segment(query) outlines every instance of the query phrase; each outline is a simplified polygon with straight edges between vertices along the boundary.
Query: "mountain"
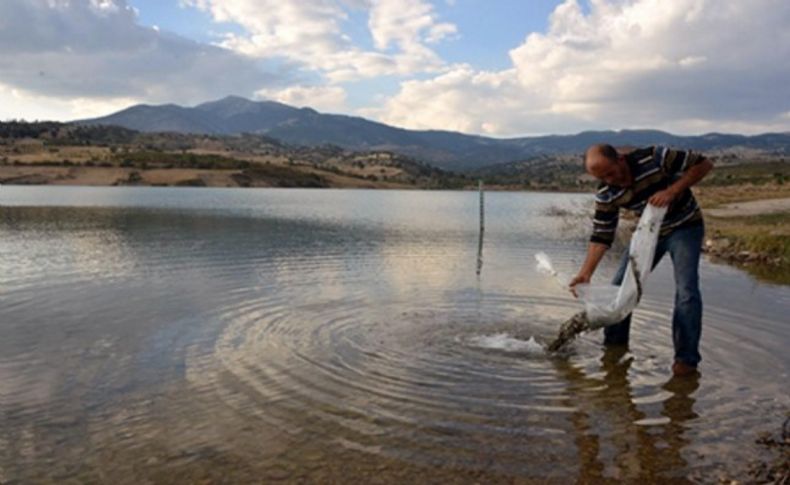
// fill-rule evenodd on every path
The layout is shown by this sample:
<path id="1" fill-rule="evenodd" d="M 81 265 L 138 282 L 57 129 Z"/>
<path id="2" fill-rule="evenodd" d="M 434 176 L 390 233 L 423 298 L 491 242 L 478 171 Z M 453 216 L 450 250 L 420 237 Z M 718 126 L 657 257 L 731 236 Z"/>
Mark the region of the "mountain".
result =
<path id="1" fill-rule="evenodd" d="M 499 139 L 438 130 L 420 131 L 398 128 L 359 117 L 320 113 L 310 108 L 297 108 L 273 101 L 253 101 L 237 96 L 231 96 L 189 108 L 170 104 L 158 106 L 137 105 L 104 117 L 73 122 L 84 125 L 114 125 L 146 132 L 170 132 L 225 135 L 246 133 L 263 134 L 290 144 L 309 146 L 336 145 L 349 150 L 387 150 L 420 159 L 442 168 L 457 171 L 474 169 L 547 155 L 581 154 L 589 144 L 607 142 L 617 146 L 663 144 L 699 150 L 752 150 L 782 155 L 790 154 L 790 132 L 750 136 L 714 133 L 698 136 L 680 136 L 656 130 L 589 131 L 573 135 L 556 135 Z"/>
<path id="2" fill-rule="evenodd" d="M 93 120 L 86 120 L 76 124 L 97 125 L 113 125 L 135 130 L 149 132 L 212 133 L 216 133 L 223 129 L 221 120 L 210 114 L 197 111 L 193 108 L 186 108 L 171 104 L 157 106 L 143 105 L 133 106 L 106 117 Z"/>

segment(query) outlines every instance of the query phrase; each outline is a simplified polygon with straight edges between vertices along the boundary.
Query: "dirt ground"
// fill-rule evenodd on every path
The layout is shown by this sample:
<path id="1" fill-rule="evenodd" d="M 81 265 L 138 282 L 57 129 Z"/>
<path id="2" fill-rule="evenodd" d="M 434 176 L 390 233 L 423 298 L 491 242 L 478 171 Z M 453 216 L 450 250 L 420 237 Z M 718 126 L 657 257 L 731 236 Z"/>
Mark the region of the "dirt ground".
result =
<path id="1" fill-rule="evenodd" d="M 708 210 L 705 212 L 715 217 L 736 217 L 769 214 L 784 212 L 790 212 L 790 198 L 757 200 L 746 202 L 741 202 L 725 204 Z"/>
<path id="2" fill-rule="evenodd" d="M 37 184 L 102 186 L 135 184 L 140 185 L 175 185 L 198 179 L 202 180 L 206 186 L 229 187 L 239 186 L 230 176 L 241 171 L 235 170 L 164 169 L 140 170 L 130 168 L 110 167 L 58 167 L 36 166 L 0 166 L 0 182 L 4 184 Z"/>
<path id="3" fill-rule="evenodd" d="M 76 185 L 99 186 L 124 185 L 157 185 L 161 186 L 194 185 L 213 187 L 241 187 L 234 175 L 242 174 L 242 170 L 196 169 L 143 169 L 115 167 L 86 167 L 82 166 L 62 167 L 32 165 L 30 166 L 0 166 L 0 184 L 18 185 Z M 393 189 L 414 188 L 410 185 L 396 182 L 374 181 L 305 167 L 301 171 L 308 173 L 314 173 L 326 179 L 330 187 L 339 188 L 376 188 Z M 265 181 L 257 181 L 253 186 L 266 186 Z"/>

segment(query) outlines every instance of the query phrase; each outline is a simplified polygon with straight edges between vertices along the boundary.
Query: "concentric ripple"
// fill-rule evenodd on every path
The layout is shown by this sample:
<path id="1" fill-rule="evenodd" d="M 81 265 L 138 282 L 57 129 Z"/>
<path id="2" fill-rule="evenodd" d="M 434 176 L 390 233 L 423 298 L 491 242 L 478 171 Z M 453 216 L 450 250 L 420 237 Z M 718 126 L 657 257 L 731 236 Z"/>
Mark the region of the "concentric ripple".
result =
<path id="1" fill-rule="evenodd" d="M 490 295 L 482 301 L 457 300 L 446 294 L 422 293 L 405 300 L 371 301 L 358 294 L 342 299 L 296 306 L 292 299 L 274 300 L 264 298 L 224 310 L 217 317 L 223 330 L 211 353 L 188 355 L 188 379 L 199 391 L 218 395 L 240 413 L 259 416 L 288 432 L 301 432 L 308 421 L 313 430 L 347 447 L 376 448 L 377 452 L 396 457 L 413 456 L 420 449 L 420 461 L 436 463 L 464 461 L 468 466 L 479 466 L 477 448 L 481 442 L 496 444 L 508 439 L 514 445 L 502 459 L 515 466 L 528 455 L 562 436 L 564 416 L 574 411 L 563 389 L 568 385 L 555 377 L 556 370 L 550 359 L 525 359 L 518 353 L 487 352 L 468 344 L 471 337 L 509 330 L 525 335 L 551 334 L 551 319 L 533 310 L 533 302 L 506 295 Z M 539 427 L 528 410 L 545 415 Z M 561 308 L 561 301 L 542 302 Z"/>
<path id="2" fill-rule="evenodd" d="M 652 466 L 659 472 L 668 453 L 685 465 L 676 446 L 700 417 L 693 409 L 698 382 L 671 381 L 667 374 L 672 349 L 666 321 L 666 302 L 649 298 L 635 315 L 633 353 L 601 352 L 594 334 L 581 339 L 566 356 L 551 356 L 533 346 L 552 337 L 560 318 L 569 313 L 567 299 L 503 294 L 482 294 L 466 288 L 455 293 L 446 291 L 410 293 L 402 300 L 369 300 L 361 292 L 339 300 L 314 301 L 299 306 L 292 298 L 266 299 L 266 290 L 237 306 L 222 309 L 216 316 L 223 330 L 212 351 L 188 355 L 188 380 L 200 392 L 219 396 L 240 415 L 254 416 L 290 434 L 310 433 L 349 449 L 434 465 L 451 463 L 470 469 L 484 468 L 504 473 L 549 476 L 558 462 L 574 468 L 579 452 L 567 443 L 588 436 L 598 423 L 573 427 L 577 419 L 591 420 L 601 412 L 613 430 L 600 429 L 594 434 L 616 442 L 630 432 L 653 448 Z M 706 415 L 733 414 L 729 397 L 754 391 L 720 382 L 708 387 Z M 735 337 L 715 327 L 706 330 L 706 338 L 718 345 Z M 708 364 L 721 376 L 738 370 L 727 360 Z M 780 397 L 782 383 L 768 384 L 763 391 Z M 738 423 L 757 425 L 762 418 L 739 416 Z M 497 449 L 495 464 L 481 449 Z M 640 431 L 652 427 L 661 431 L 656 440 L 646 438 L 656 431 Z M 727 321 L 717 309 L 713 309 L 715 321 Z M 492 339 L 509 345 L 490 345 Z M 778 355 L 772 365 L 783 365 Z M 731 428 L 721 434 L 738 433 Z"/>
<path id="3" fill-rule="evenodd" d="M 787 393 L 790 289 L 758 285 L 740 271 L 703 262 L 701 274 L 705 306 L 701 377 L 674 380 L 668 373 L 672 360 L 671 315 L 674 293 L 671 268 L 666 261 L 652 275 L 643 301 L 634 315 L 630 348 L 601 348 L 599 331 L 582 336 L 562 354 L 548 354 L 541 347 L 579 307 L 569 294 L 534 271 L 533 254 L 544 249 L 564 273 L 575 271 L 584 252 L 584 241 L 571 237 L 544 212 L 557 200 L 542 194 L 490 194 L 483 272 L 476 278 L 476 208 L 474 194 L 346 191 L 189 191 L 121 189 L 122 208 L 100 189 L 74 189 L 61 199 L 29 188 L 0 210 L 0 254 L 7 263 L 0 279 L 3 338 L 0 342 L 0 482 L 99 481 L 121 476 L 127 482 L 271 481 L 508 482 L 520 479 L 567 481 L 636 480 L 663 481 L 711 476 L 741 477 L 749 464 L 765 457 L 753 439 L 782 420 L 790 404 Z M 616 262 L 607 259 L 599 277 L 612 273 Z"/>

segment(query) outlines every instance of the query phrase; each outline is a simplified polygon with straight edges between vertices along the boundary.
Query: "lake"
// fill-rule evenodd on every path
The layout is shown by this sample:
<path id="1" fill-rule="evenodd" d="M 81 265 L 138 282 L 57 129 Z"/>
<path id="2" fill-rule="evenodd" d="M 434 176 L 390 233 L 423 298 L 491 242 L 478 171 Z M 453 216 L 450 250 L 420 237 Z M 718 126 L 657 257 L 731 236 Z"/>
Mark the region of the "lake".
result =
<path id="1" fill-rule="evenodd" d="M 720 475 L 742 478 L 750 465 L 769 456 L 755 441 L 760 433 L 778 431 L 790 406 L 787 388 L 790 371 L 790 288 L 760 283 L 738 269 L 702 261 L 701 284 L 705 306 L 699 378 L 673 379 L 670 321 L 674 292 L 669 257 L 656 268 L 634 317 L 630 350 L 603 350 L 600 331 L 582 336 L 562 355 L 549 355 L 539 349 L 581 305 L 535 267 L 534 253 L 546 250 L 560 270 L 573 274 L 584 259 L 588 227 L 554 216 L 556 209 L 590 203 L 588 194 L 487 193 L 483 272 L 477 276 L 478 196 L 476 192 L 114 187 L 0 187 L 0 198 L 0 482 L 351 482 L 488 483 L 522 481 L 683 480 L 717 481 Z M 606 258 L 595 278 L 613 275 L 616 257 Z"/>

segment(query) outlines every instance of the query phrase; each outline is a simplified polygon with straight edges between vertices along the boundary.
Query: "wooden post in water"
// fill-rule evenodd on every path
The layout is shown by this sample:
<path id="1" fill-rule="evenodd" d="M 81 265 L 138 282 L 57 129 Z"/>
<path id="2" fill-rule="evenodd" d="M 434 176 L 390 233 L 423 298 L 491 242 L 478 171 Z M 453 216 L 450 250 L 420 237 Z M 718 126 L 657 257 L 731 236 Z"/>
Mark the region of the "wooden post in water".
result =
<path id="1" fill-rule="evenodd" d="M 479 222 L 480 226 L 479 231 L 479 242 L 478 246 L 477 267 L 476 274 L 480 275 L 482 267 L 483 262 L 482 257 L 483 243 L 484 229 L 484 200 L 483 181 L 479 179 L 478 189 L 479 187 Z"/>

